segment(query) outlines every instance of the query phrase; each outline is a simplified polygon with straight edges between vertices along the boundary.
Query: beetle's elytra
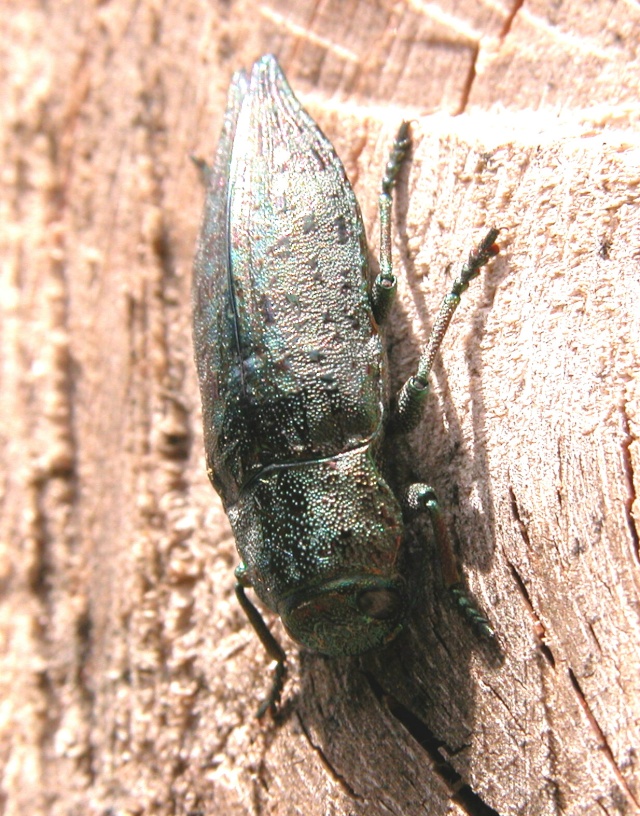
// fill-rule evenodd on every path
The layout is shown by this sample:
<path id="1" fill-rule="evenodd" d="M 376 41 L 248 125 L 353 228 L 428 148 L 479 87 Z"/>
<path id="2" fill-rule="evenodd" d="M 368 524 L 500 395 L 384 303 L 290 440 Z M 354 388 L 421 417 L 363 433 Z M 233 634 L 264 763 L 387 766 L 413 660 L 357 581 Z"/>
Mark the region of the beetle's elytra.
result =
<path id="1" fill-rule="evenodd" d="M 333 147 L 294 96 L 274 56 L 265 56 L 256 62 L 249 77 L 243 70 L 233 75 L 221 137 L 208 181 L 205 209 L 194 265 L 193 294 L 194 346 L 202 399 L 207 471 L 229 517 L 242 562 L 236 571 L 238 599 L 277 667 L 272 688 L 258 715 L 278 704 L 285 671 L 285 654 L 244 592 L 249 587 L 279 616 L 295 641 L 328 655 L 358 654 L 391 641 L 404 626 L 417 589 L 406 568 L 404 524 L 408 514 L 427 511 L 448 564 L 445 577 L 469 618 L 488 633 L 490 626 L 459 589 L 446 528 L 431 487 L 416 483 L 402 490 L 390 484 L 381 448 L 385 435 L 417 425 L 427 392 L 429 371 L 462 292 L 497 251 L 494 228 L 471 254 L 443 304 L 416 374 L 408 380 L 390 409 L 385 354 L 379 330 L 396 288 L 391 266 L 391 191 L 410 141 L 408 124 L 400 127 L 383 180 L 380 201 L 381 235 L 380 274 L 371 284 L 367 243 L 357 201 Z"/>

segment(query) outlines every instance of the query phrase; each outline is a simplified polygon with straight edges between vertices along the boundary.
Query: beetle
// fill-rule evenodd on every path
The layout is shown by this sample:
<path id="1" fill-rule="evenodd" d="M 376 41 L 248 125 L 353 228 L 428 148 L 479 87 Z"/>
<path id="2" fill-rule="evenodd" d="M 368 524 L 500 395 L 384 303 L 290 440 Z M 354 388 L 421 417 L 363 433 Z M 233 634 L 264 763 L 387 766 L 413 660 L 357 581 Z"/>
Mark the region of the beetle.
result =
<path id="1" fill-rule="evenodd" d="M 391 194 L 410 143 L 408 122 L 398 131 L 383 178 L 379 204 L 381 228 L 380 271 L 372 285 L 368 249 L 360 210 L 344 169 L 330 142 L 296 99 L 274 55 L 260 58 L 249 73 L 237 72 L 231 82 L 222 132 L 212 168 L 206 168 L 207 188 L 205 208 L 195 256 L 192 296 L 195 357 L 201 393 L 207 472 L 229 518 L 242 564 L 236 570 L 236 596 L 276 667 L 271 689 L 257 715 L 277 708 L 286 672 L 286 656 L 245 591 L 248 587 L 281 618 L 287 632 L 300 644 L 327 655 L 355 655 L 386 644 L 402 630 L 418 590 L 408 559 L 404 524 L 416 512 L 428 513 L 443 557 L 445 580 L 468 618 L 486 635 L 493 634 L 488 622 L 466 597 L 459 580 L 444 519 L 432 487 L 418 482 L 403 490 L 391 484 L 382 451 L 389 434 L 417 427 L 428 392 L 429 371 L 463 291 L 497 252 L 497 229 L 491 229 L 469 256 L 442 305 L 416 372 L 405 384 L 394 402 L 389 399 L 387 362 L 380 331 L 397 287 L 391 263 Z"/>

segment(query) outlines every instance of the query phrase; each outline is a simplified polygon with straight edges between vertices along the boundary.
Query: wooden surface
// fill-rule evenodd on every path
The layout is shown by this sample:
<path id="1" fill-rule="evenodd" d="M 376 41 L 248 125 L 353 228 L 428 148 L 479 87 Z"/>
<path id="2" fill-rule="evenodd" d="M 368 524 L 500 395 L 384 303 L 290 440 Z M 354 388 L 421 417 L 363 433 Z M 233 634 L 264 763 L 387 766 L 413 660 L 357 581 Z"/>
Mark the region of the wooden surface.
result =
<path id="1" fill-rule="evenodd" d="M 2 3 L 1 350 L 0 427 L 3 467 L 0 539 L 0 811 L 4 814 L 303 814 L 307 816 L 450 814 L 627 814 L 640 812 L 639 428 L 640 424 L 640 155 L 638 133 L 640 8 L 636 2 L 494 3 L 353 0 L 88 4 Z M 293 86 L 339 151 L 359 197 L 374 253 L 378 249 L 376 194 L 391 138 L 402 118 L 412 118 L 415 150 L 399 181 L 393 240 L 401 293 L 390 320 L 390 351 L 395 384 L 410 373 L 459 260 L 488 225 L 501 226 L 502 255 L 470 290 L 447 338 L 424 424 L 397 451 L 407 468 L 434 484 L 447 508 L 468 583 L 499 632 L 496 649 L 478 644 L 447 601 L 436 563 L 427 576 L 427 602 L 415 611 L 409 631 L 383 654 L 333 661 L 289 648 L 291 662 L 281 721 L 258 723 L 252 713 L 269 680 L 264 655 L 233 597 L 234 546 L 221 505 L 206 480 L 189 322 L 190 264 L 204 196 L 188 154 L 213 154 L 231 72 L 268 51 L 278 54 Z"/>

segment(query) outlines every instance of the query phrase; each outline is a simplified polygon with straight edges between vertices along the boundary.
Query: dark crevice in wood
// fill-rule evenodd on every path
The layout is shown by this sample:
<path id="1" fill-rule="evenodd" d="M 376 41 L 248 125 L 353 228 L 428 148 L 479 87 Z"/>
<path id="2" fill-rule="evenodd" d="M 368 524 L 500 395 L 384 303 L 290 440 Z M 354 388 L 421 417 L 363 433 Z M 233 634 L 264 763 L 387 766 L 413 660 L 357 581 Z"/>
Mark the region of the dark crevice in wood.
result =
<path id="1" fill-rule="evenodd" d="M 515 493 L 512 487 L 510 485 L 509 490 L 510 505 L 513 517 L 518 526 L 523 539 L 528 549 L 530 546 L 530 541 L 527 529 L 521 517 Z"/>
<path id="2" fill-rule="evenodd" d="M 544 638 L 546 634 L 546 630 L 536 611 L 524 581 L 513 564 L 509 561 L 507 561 L 513 578 L 524 601 L 527 609 L 534 621 L 534 631 L 541 653 L 550 665 L 555 669 L 556 663 L 555 658 L 551 650 L 545 642 Z"/>
<path id="3" fill-rule="evenodd" d="M 453 115 L 458 115 L 462 113 L 466 110 L 472 89 L 476 76 L 476 66 L 480 51 L 479 46 L 475 45 L 472 49 L 472 60 L 467 72 L 466 78 L 461 91 L 461 98 L 460 105 Z"/>
<path id="4" fill-rule="evenodd" d="M 331 763 L 320 746 L 314 742 L 300 714 L 296 713 L 302 732 L 307 740 L 309 744 L 318 756 L 322 764 L 337 784 L 352 798 L 360 802 L 364 802 L 367 800 L 358 794 L 349 784 L 342 774 L 341 775 Z"/>
<path id="5" fill-rule="evenodd" d="M 622 443 L 622 459 L 628 496 L 624 503 L 626 520 L 633 543 L 636 560 L 640 562 L 640 536 L 633 516 L 632 509 L 637 497 L 635 489 L 633 464 L 630 452 L 630 447 L 633 442 L 637 441 L 631 432 L 625 404 L 622 407 L 622 420 L 625 437 Z"/>
<path id="6" fill-rule="evenodd" d="M 634 808 L 640 808 L 640 802 L 635 798 L 624 777 L 616 761 L 612 750 L 605 735 L 595 717 L 590 707 L 578 681 L 572 669 L 568 667 L 568 673 L 571 684 L 580 704 L 595 735 L 600 748 L 610 764 L 614 774 L 627 798 L 633 804 Z"/>
<path id="7" fill-rule="evenodd" d="M 498 812 L 485 803 L 462 778 L 452 765 L 444 759 L 440 749 L 444 748 L 449 754 L 459 753 L 461 749 L 455 752 L 449 749 L 443 741 L 438 739 L 428 726 L 395 698 L 385 692 L 371 675 L 365 674 L 366 678 L 377 698 L 386 705 L 388 710 L 401 724 L 426 753 L 431 761 L 434 772 L 440 777 L 450 793 L 452 801 L 456 803 L 468 816 L 499 816 Z"/>
<path id="8" fill-rule="evenodd" d="M 505 20 L 499 35 L 501 39 L 506 38 L 510 32 L 515 18 L 524 4 L 524 0 L 515 0 L 515 1 L 510 12 L 507 16 Z"/>
<path id="9" fill-rule="evenodd" d="M 76 668 L 75 680 L 79 693 L 84 704 L 88 722 L 90 726 L 89 737 L 85 743 L 85 751 L 82 759 L 89 786 L 96 782 L 96 773 L 94 761 L 95 756 L 94 745 L 91 736 L 96 725 L 96 702 L 94 689 L 89 681 L 91 660 L 94 644 L 93 620 L 88 609 L 81 613 L 76 621 L 76 635 L 78 662 Z"/>
<path id="10" fill-rule="evenodd" d="M 602 655 L 603 649 L 594 627 L 591 622 L 587 621 L 587 625 L 590 633 L 599 650 Z"/>

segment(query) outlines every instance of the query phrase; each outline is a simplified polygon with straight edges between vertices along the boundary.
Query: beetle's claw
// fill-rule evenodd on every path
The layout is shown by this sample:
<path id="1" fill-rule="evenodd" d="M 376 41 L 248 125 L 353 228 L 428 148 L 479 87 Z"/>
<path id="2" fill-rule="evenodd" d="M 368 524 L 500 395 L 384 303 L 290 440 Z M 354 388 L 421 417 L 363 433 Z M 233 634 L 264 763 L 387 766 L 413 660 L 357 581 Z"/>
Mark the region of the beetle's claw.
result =
<path id="1" fill-rule="evenodd" d="M 258 719 L 262 719 L 268 710 L 273 718 L 278 714 L 278 708 L 287 671 L 286 664 L 284 661 L 277 661 L 270 691 L 257 710 L 256 715 Z"/>

